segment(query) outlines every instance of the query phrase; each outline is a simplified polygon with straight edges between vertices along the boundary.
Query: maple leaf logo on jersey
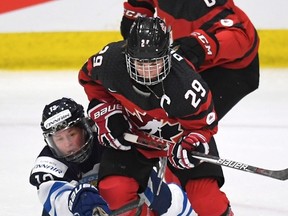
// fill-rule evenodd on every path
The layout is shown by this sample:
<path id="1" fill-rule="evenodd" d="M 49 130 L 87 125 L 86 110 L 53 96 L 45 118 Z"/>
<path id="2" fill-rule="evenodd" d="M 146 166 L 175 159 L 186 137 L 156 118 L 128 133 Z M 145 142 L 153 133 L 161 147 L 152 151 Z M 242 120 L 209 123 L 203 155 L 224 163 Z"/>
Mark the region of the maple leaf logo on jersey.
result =
<path id="1" fill-rule="evenodd" d="M 178 142 L 183 133 L 183 129 L 181 128 L 181 124 L 177 122 L 178 123 L 171 123 L 166 121 L 157 132 L 152 135 L 154 135 L 158 137 L 162 137 L 167 140 L 170 141 L 174 142 Z"/>
<path id="2" fill-rule="evenodd" d="M 168 141 L 177 142 L 178 140 L 181 136 L 183 132 L 183 131 L 180 124 L 178 122 L 176 123 L 171 123 L 167 121 L 152 119 L 149 121 L 144 121 L 147 122 L 144 126 L 137 125 L 139 130 L 143 131 L 151 135 L 153 135 L 164 139 Z"/>
<path id="3" fill-rule="evenodd" d="M 158 120 L 155 118 L 149 115 L 147 115 L 147 112 L 134 109 L 133 111 L 126 108 L 125 108 L 127 115 L 128 118 L 130 122 L 133 125 L 137 127 L 137 129 L 145 132 L 151 135 L 153 135 L 171 142 L 177 142 L 182 135 L 183 134 L 183 130 L 180 123 L 176 121 L 174 122 L 168 121 L 164 119 Z"/>

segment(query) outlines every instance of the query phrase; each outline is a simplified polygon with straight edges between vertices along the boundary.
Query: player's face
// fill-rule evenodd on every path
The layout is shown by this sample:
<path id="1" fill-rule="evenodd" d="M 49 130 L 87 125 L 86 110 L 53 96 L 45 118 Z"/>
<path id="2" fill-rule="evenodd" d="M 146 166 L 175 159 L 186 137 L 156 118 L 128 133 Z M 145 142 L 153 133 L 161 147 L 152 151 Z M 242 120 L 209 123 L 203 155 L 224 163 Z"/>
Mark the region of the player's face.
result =
<path id="1" fill-rule="evenodd" d="M 142 77 L 146 79 L 152 79 L 158 77 L 158 76 L 161 72 L 164 66 L 164 63 L 163 59 L 157 59 L 159 60 L 151 61 L 144 61 L 146 60 L 141 61 L 139 60 L 135 61 L 135 69 L 136 69 L 138 74 Z"/>
<path id="2" fill-rule="evenodd" d="M 78 127 L 72 127 L 70 128 L 61 130 L 53 134 L 53 140 L 56 146 L 63 155 L 69 155 L 75 152 L 76 152 L 84 145 L 85 141 L 85 135 L 84 130 Z"/>

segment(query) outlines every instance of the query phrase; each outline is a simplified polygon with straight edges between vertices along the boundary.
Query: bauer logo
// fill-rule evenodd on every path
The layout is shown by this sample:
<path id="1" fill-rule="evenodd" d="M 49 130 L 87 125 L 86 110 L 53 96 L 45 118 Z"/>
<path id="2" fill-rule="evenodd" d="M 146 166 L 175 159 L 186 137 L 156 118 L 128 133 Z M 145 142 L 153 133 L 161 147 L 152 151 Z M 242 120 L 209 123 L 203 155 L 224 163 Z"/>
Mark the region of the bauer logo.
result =
<path id="1" fill-rule="evenodd" d="M 249 166 L 247 164 L 239 163 L 241 162 L 237 162 L 230 160 L 224 159 L 220 159 L 219 158 L 218 163 L 223 165 L 226 166 L 231 167 L 242 170 L 247 170 L 245 169 Z"/>
<path id="2" fill-rule="evenodd" d="M 48 129 L 64 121 L 72 116 L 70 111 L 69 110 L 65 110 L 47 119 L 44 123 L 44 127 L 47 129 Z"/>
<path id="3" fill-rule="evenodd" d="M 121 112 L 121 111 L 123 108 L 121 104 L 112 104 L 114 105 L 110 105 L 106 107 L 105 107 L 98 111 L 93 114 L 94 119 L 96 119 L 109 113 L 116 112 Z M 97 108 L 102 106 L 102 104 L 100 104 L 100 105 L 95 108 Z M 90 112 L 91 113 L 93 110 Z"/>

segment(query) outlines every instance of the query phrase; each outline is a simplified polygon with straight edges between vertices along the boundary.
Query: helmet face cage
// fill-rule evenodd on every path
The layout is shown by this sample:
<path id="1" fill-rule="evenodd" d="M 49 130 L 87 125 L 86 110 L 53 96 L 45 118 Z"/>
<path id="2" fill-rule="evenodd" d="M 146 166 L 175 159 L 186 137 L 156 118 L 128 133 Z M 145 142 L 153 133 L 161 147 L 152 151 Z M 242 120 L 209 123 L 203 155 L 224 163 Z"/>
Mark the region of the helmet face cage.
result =
<path id="1" fill-rule="evenodd" d="M 143 85 L 154 85 L 160 82 L 165 79 L 168 74 L 170 70 L 171 65 L 170 44 L 170 28 L 167 28 L 165 22 L 157 17 L 153 18 L 140 17 L 135 20 L 130 30 L 130 34 L 127 41 L 127 48 L 125 53 L 126 59 L 126 63 L 128 72 L 131 78 L 137 82 Z"/>
<path id="2" fill-rule="evenodd" d="M 63 98 L 53 102 L 45 107 L 43 111 L 41 126 L 43 133 L 44 139 L 54 155 L 59 158 L 64 158 L 68 161 L 80 163 L 86 160 L 90 154 L 92 149 L 93 141 L 93 132 L 88 120 L 84 115 L 84 111 L 83 107 L 72 100 L 67 98 Z M 68 154 L 63 153 L 57 146 L 53 138 L 53 137 L 57 132 L 66 130 L 74 127 L 80 128 L 83 133 L 81 133 L 84 141 L 82 146 L 76 151 Z"/>
<path id="3" fill-rule="evenodd" d="M 151 59 L 143 59 L 139 60 L 138 58 L 134 58 L 129 55 L 126 55 L 126 59 L 127 69 L 129 74 L 132 79 L 139 83 L 143 85 L 154 85 L 160 82 L 165 79 L 168 74 L 170 70 L 171 64 L 171 57 L 170 55 L 166 55 L 163 57 Z"/>

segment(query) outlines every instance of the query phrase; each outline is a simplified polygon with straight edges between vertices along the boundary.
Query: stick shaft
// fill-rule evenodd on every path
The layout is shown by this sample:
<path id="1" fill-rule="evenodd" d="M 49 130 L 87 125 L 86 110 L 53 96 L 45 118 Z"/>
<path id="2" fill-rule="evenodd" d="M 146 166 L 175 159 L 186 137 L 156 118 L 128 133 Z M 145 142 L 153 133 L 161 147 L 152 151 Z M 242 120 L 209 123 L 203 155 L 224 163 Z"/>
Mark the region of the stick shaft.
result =
<path id="1" fill-rule="evenodd" d="M 114 211 L 110 214 L 108 215 L 111 216 L 116 216 L 127 212 L 133 209 L 137 208 L 141 208 L 143 203 L 141 199 L 136 199 L 138 200 L 135 200 L 120 208 Z"/>
<path id="2" fill-rule="evenodd" d="M 234 169 L 252 173 L 257 174 L 264 176 L 265 176 L 280 180 L 287 180 L 288 178 L 288 167 L 287 169 L 279 170 L 271 170 L 265 169 L 258 167 L 249 165 L 244 163 L 222 158 L 193 151 L 192 153 L 193 157 L 209 163 L 212 163 L 218 165 L 223 166 Z"/>
<path id="3" fill-rule="evenodd" d="M 191 152 L 193 156 L 194 157 L 201 160 L 205 162 L 211 163 L 222 166 L 227 167 L 234 169 L 256 174 L 280 180 L 287 180 L 288 178 L 288 168 L 281 170 L 271 170 L 265 169 L 258 167 L 249 165 L 244 163 L 222 158 L 215 156 L 209 155 L 202 153 L 194 151 L 192 152 Z M 153 146 L 153 148 L 160 145 L 163 146 L 163 139 L 160 144 L 160 142 L 158 142 L 159 138 L 153 138 L 153 136 L 150 136 L 146 139 L 137 135 L 125 133 L 124 135 L 124 139 L 133 143 L 135 143 L 144 146 L 142 145 L 149 147 Z M 166 140 L 166 144 L 168 145 L 175 144 Z"/>

